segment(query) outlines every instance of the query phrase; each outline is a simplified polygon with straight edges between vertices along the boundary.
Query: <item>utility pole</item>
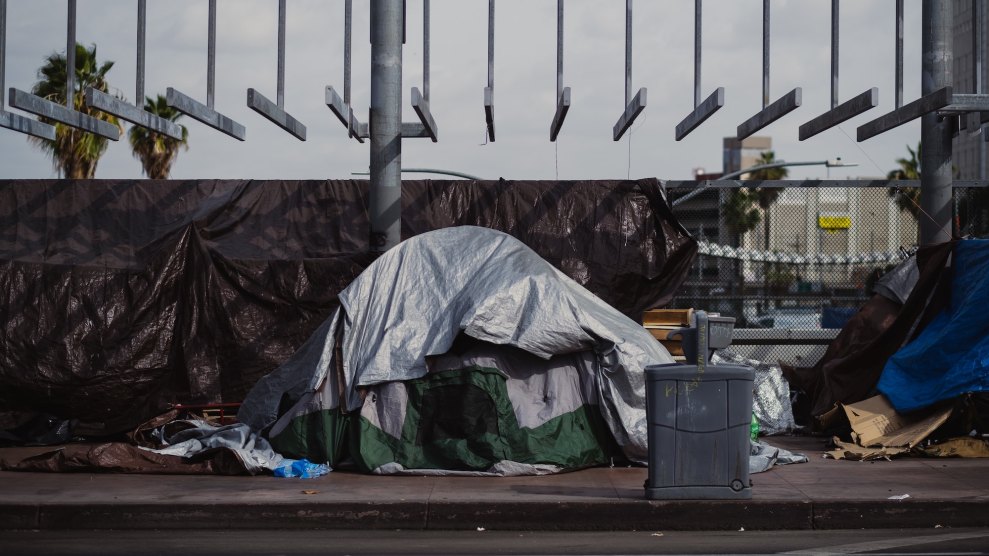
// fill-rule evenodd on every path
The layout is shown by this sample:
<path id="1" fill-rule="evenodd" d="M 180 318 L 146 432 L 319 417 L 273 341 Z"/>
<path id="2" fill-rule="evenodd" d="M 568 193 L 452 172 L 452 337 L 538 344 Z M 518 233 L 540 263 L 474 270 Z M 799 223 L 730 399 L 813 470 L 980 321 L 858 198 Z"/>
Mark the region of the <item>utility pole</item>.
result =
<path id="1" fill-rule="evenodd" d="M 383 252 L 399 243 L 401 231 L 401 154 L 402 132 L 402 61 L 404 34 L 404 0 L 371 0 L 371 95 L 369 121 L 370 141 L 370 191 L 371 251 Z"/>
<path id="2" fill-rule="evenodd" d="M 920 203 L 922 212 L 919 216 L 920 242 L 922 246 L 949 241 L 952 237 L 951 225 L 952 195 L 952 138 L 957 118 L 949 115 L 940 120 L 935 110 L 921 117 L 921 188 Z M 922 11 L 922 96 L 952 85 L 952 33 L 953 10 L 951 0 L 923 0 Z"/>

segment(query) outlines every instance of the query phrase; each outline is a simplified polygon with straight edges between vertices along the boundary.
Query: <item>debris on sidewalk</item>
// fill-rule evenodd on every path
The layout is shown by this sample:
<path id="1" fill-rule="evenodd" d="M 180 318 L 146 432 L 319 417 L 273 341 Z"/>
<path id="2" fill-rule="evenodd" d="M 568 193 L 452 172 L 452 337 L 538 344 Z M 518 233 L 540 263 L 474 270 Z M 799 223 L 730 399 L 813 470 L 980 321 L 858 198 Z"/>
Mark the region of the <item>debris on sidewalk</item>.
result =
<path id="1" fill-rule="evenodd" d="M 936 408 L 918 414 L 904 415 L 896 412 L 883 395 L 879 395 L 857 403 L 845 405 L 844 410 L 852 429 L 850 442 L 834 439 L 836 449 L 826 454 L 835 459 L 865 460 L 884 459 L 907 452 L 918 446 L 936 429 L 947 421 L 953 411 L 951 406 Z"/>

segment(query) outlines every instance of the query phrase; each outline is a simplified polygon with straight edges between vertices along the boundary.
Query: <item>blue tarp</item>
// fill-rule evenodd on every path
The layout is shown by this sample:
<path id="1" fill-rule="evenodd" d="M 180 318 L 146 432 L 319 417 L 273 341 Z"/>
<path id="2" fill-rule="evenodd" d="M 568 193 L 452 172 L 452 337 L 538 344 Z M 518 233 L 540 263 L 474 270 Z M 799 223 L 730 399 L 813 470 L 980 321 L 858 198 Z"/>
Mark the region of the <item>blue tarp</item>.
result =
<path id="1" fill-rule="evenodd" d="M 989 391 L 989 240 L 964 240 L 957 242 L 954 252 L 950 303 L 916 338 L 893 355 L 887 362 L 878 384 L 878 390 L 886 395 L 895 409 L 900 412 L 915 410 L 968 392 Z"/>

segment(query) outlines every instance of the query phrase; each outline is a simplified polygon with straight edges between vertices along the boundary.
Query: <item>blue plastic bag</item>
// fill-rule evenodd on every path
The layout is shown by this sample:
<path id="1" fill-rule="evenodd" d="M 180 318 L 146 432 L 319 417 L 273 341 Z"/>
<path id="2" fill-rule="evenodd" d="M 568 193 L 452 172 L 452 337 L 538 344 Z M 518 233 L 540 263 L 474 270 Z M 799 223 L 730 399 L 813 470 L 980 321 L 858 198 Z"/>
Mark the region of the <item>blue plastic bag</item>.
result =
<path id="1" fill-rule="evenodd" d="M 304 458 L 299 460 L 284 460 L 285 464 L 278 468 L 276 468 L 273 472 L 276 477 L 286 477 L 313 478 L 328 474 L 332 469 L 328 464 L 316 464 Z"/>

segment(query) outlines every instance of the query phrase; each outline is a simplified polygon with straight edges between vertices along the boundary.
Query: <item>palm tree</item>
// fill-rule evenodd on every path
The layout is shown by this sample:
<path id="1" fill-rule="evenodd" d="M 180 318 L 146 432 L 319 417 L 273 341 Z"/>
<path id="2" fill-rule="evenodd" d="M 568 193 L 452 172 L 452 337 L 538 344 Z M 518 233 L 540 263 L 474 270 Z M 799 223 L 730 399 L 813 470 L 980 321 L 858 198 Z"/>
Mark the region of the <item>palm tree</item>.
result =
<path id="1" fill-rule="evenodd" d="M 752 230 L 762 221 L 764 228 L 764 247 L 769 250 L 769 207 L 777 200 L 781 190 L 777 188 L 757 188 L 751 189 L 741 188 L 732 191 L 723 206 L 726 224 L 731 232 L 740 235 Z M 780 167 L 757 170 L 749 173 L 748 180 L 776 180 L 785 178 L 788 174 L 788 169 Z M 763 151 L 757 163 L 759 165 L 766 165 L 776 163 L 774 151 Z"/>
<path id="2" fill-rule="evenodd" d="M 167 179 L 172 165 L 176 158 L 180 148 L 188 149 L 188 129 L 179 123 L 182 134 L 181 140 L 138 126 L 131 127 L 128 134 L 129 140 L 134 156 L 140 160 L 144 173 L 148 178 L 157 179 Z M 145 99 L 145 110 L 161 118 L 174 122 L 183 114 L 167 104 L 166 97 L 159 94 L 155 100 L 149 97 Z"/>
<path id="3" fill-rule="evenodd" d="M 754 191 L 756 204 L 762 209 L 764 234 L 764 249 L 770 250 L 770 215 L 769 208 L 779 197 L 781 190 L 777 188 L 755 188 Z M 788 177 L 788 169 L 781 167 L 757 170 L 749 173 L 749 180 L 779 180 Z M 762 151 L 757 165 L 769 165 L 777 162 L 774 151 Z"/>
<path id="4" fill-rule="evenodd" d="M 918 180 L 922 177 L 920 164 L 921 156 L 921 143 L 918 142 L 916 150 L 906 147 L 910 158 L 899 158 L 895 161 L 900 167 L 889 172 L 887 178 L 893 180 Z M 888 195 L 895 199 L 899 210 L 909 212 L 916 220 L 920 211 L 920 188 L 904 187 L 906 188 L 888 188 Z"/>
<path id="5" fill-rule="evenodd" d="M 104 137 L 78 129 L 41 117 L 41 121 L 55 126 L 55 141 L 30 136 L 29 140 L 51 156 L 53 165 L 64 178 L 75 179 L 92 179 L 95 175 L 97 164 L 107 147 L 109 141 Z M 84 91 L 88 86 L 105 93 L 109 90 L 105 76 L 115 63 L 109 60 L 100 65 L 97 61 L 95 44 L 89 49 L 77 43 L 75 58 L 75 89 L 73 93 L 72 106 L 78 112 L 103 120 L 120 127 L 118 118 L 87 106 L 84 101 Z M 53 102 L 64 105 L 66 100 L 66 55 L 54 53 L 47 57 L 44 64 L 38 71 L 39 81 L 32 87 L 32 93 Z"/>

